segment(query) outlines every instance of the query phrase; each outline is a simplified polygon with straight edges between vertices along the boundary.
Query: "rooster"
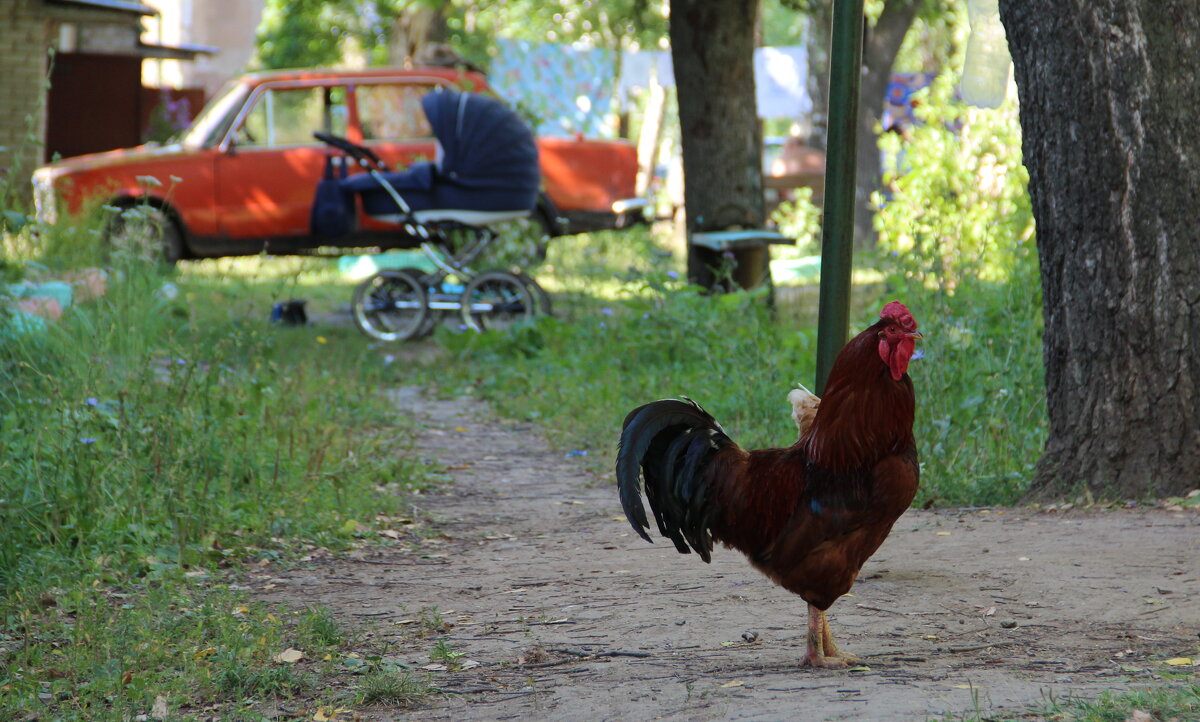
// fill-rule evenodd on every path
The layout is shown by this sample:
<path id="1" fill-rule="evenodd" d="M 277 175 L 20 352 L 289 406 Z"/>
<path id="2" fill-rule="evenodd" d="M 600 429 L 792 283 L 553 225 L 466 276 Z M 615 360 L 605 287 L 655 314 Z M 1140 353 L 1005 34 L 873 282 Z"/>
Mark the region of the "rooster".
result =
<path id="1" fill-rule="evenodd" d="M 748 451 L 735 444 L 713 417 L 691 399 L 655 401 L 634 410 L 625 418 L 616 463 L 620 499 L 628 520 L 640 537 L 652 542 L 641 492 L 643 487 L 659 529 L 684 555 L 692 550 L 709 563 L 714 541 L 742 552 L 758 570 L 808 603 L 807 649 L 801 666 L 844 667 L 857 659 L 837 651 L 824 611 L 850 589 L 864 562 L 878 549 L 901 514 L 908 508 L 918 487 L 919 466 L 912 430 L 915 400 L 907 368 L 920 335 L 913 315 L 896 300 L 883 306 L 879 321 L 851 340 L 837 356 L 821 400 L 799 388 L 788 396 L 801 437 L 789 448 Z"/>

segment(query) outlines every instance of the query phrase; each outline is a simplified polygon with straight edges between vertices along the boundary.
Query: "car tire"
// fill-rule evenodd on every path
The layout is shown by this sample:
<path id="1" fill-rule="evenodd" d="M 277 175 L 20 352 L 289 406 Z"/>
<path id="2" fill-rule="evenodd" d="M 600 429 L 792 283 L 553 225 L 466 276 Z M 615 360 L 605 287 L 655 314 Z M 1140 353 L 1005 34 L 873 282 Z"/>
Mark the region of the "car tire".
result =
<path id="1" fill-rule="evenodd" d="M 158 207 L 142 204 L 124 207 L 110 222 L 106 235 L 106 252 L 112 257 L 123 257 L 145 261 L 158 261 L 171 265 L 185 257 L 185 247 L 181 230 L 167 212 Z"/>

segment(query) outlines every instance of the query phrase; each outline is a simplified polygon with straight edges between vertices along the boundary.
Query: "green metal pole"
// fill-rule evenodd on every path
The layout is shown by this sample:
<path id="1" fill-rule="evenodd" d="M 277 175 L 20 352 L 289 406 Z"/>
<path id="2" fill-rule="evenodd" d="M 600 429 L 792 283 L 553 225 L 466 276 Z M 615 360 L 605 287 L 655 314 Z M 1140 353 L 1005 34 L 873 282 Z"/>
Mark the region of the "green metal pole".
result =
<path id="1" fill-rule="evenodd" d="M 825 200 L 823 214 L 821 274 L 818 319 L 816 394 L 821 395 L 837 354 L 845 344 L 849 318 L 855 198 L 855 178 L 857 143 L 857 124 L 864 24 L 864 0 L 834 0 L 830 69 Z"/>

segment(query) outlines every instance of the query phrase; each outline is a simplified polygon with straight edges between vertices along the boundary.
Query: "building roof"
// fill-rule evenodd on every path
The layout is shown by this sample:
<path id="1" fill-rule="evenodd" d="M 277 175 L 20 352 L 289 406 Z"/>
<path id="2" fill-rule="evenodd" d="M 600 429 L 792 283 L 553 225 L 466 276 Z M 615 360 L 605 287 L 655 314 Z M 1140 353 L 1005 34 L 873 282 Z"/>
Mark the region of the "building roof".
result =
<path id="1" fill-rule="evenodd" d="M 206 45 L 187 43 L 172 45 L 143 42 L 139 42 L 139 53 L 142 57 L 184 60 L 195 60 L 197 55 L 215 55 L 220 53 L 220 48 Z"/>
<path id="2" fill-rule="evenodd" d="M 140 15 L 158 15 L 159 11 L 155 8 L 146 4 L 129 0 L 48 0 L 49 2 L 66 5 L 71 5 L 133 13 Z"/>

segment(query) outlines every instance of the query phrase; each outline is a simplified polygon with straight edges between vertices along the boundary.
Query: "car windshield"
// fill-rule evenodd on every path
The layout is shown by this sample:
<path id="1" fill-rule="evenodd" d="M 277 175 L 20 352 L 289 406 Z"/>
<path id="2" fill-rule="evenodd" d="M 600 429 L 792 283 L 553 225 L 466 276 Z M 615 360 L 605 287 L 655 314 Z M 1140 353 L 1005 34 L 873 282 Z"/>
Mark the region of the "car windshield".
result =
<path id="1" fill-rule="evenodd" d="M 182 146 L 190 150 L 196 150 L 214 145 L 219 142 L 232 122 L 237 109 L 241 107 L 249 88 L 242 83 L 231 81 L 225 85 L 219 93 L 206 106 L 184 133 L 180 141 Z"/>

